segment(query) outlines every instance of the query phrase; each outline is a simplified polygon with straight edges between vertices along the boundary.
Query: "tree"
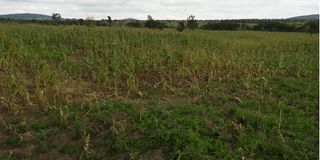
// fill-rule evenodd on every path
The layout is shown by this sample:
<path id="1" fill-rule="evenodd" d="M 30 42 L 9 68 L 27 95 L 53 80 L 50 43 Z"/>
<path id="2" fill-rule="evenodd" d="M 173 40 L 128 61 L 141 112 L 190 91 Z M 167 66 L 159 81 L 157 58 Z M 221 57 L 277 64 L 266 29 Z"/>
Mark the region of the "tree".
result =
<path id="1" fill-rule="evenodd" d="M 54 24 L 58 24 L 58 22 L 60 22 L 62 18 L 61 15 L 62 14 L 57 13 L 53 13 L 52 15 L 52 19 L 54 22 Z"/>
<path id="2" fill-rule="evenodd" d="M 53 21 L 54 20 L 58 20 L 58 21 L 62 19 L 61 14 L 57 13 L 53 13 L 52 16 Z"/>
<path id="3" fill-rule="evenodd" d="M 108 20 L 109 26 L 112 26 L 112 20 L 110 16 L 108 16 Z"/>
<path id="4" fill-rule="evenodd" d="M 183 21 L 179 21 L 178 25 L 176 29 L 180 32 L 182 32 L 185 28 L 185 23 Z"/>
<path id="5" fill-rule="evenodd" d="M 148 15 L 147 21 L 145 23 L 145 27 L 150 28 L 148 29 L 153 28 L 155 27 L 155 22 L 152 17 L 151 15 Z"/>
<path id="6" fill-rule="evenodd" d="M 157 28 L 161 30 L 162 30 L 162 29 L 167 27 L 165 23 L 159 21 L 153 20 L 152 16 L 148 15 L 147 21 L 145 23 L 145 27 L 150 28 L 148 29 Z"/>
<path id="7" fill-rule="evenodd" d="M 195 16 L 194 15 L 190 15 L 187 20 L 187 27 L 191 29 L 192 30 L 196 29 L 198 26 L 198 24 L 196 20 L 195 21 Z"/>
<path id="8" fill-rule="evenodd" d="M 305 24 L 304 25 L 303 27 L 306 29 L 304 30 L 310 33 L 310 34 L 319 33 L 319 21 L 311 21 Z"/>
<path id="9" fill-rule="evenodd" d="M 85 24 L 85 20 L 83 19 L 79 19 L 78 21 L 78 25 L 84 25 Z"/>

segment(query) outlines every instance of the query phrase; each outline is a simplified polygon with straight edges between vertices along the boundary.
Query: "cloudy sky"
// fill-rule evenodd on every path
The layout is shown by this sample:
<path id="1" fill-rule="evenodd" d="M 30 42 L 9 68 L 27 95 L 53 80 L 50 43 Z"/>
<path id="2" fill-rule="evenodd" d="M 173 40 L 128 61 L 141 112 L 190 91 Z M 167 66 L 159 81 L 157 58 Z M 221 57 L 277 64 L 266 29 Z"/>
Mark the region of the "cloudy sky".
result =
<path id="1" fill-rule="evenodd" d="M 0 0 L 0 14 L 21 13 L 38 13 L 51 15 L 51 13 L 58 12 L 65 18 L 85 18 L 92 15 L 95 19 L 101 19 L 110 16 L 114 19 L 130 18 L 145 19 L 149 13 L 155 19 L 186 19 L 187 16 L 191 14 L 196 15 L 196 19 L 225 19 L 260 18 L 285 18 L 300 15 L 319 13 L 319 0 Z"/>

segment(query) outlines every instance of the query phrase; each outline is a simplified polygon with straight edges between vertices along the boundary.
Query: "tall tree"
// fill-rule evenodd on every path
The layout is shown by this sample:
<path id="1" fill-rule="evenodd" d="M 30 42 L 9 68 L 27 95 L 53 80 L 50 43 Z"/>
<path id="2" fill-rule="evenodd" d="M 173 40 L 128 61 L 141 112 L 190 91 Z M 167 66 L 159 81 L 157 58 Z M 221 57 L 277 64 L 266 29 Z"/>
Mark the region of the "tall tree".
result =
<path id="1" fill-rule="evenodd" d="M 110 16 L 108 16 L 108 20 L 109 26 L 112 26 L 112 20 Z"/>
<path id="2" fill-rule="evenodd" d="M 148 29 L 153 28 L 156 27 L 154 25 L 154 21 L 151 15 L 148 15 L 147 20 L 145 23 L 145 27 L 150 28 Z"/>
<path id="3" fill-rule="evenodd" d="M 56 21 L 60 21 L 62 19 L 61 14 L 57 13 L 52 13 L 52 19 Z"/>
<path id="4" fill-rule="evenodd" d="M 192 30 L 196 29 L 198 26 L 198 22 L 196 20 L 194 15 L 190 15 L 187 20 L 187 27 L 191 29 Z"/>

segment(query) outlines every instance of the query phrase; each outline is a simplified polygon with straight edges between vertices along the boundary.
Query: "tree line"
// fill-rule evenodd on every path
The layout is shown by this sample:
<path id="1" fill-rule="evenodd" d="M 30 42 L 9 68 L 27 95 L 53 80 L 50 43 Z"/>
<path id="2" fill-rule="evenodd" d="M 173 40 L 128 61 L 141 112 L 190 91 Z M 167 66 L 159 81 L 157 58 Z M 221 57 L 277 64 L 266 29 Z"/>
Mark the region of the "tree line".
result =
<path id="1" fill-rule="evenodd" d="M 257 19 L 249 20 L 230 20 L 212 21 L 208 21 L 204 24 L 200 26 L 194 15 L 190 15 L 186 20 L 177 21 L 176 30 L 180 32 L 184 31 L 187 28 L 192 30 L 196 29 L 213 30 L 243 30 L 266 31 L 294 32 L 300 32 L 319 33 L 319 21 L 313 21 L 305 22 L 299 25 L 288 20 L 255 20 Z M 75 25 L 98 26 L 112 26 L 114 22 L 123 22 L 120 20 L 113 20 L 109 15 L 106 19 L 96 20 L 92 17 L 88 17 L 85 19 L 63 19 L 60 13 L 52 13 L 52 20 L 18 20 L 4 19 L 0 19 L 0 21 L 13 21 L 23 23 L 36 23 L 52 25 Z M 162 20 L 154 20 L 152 16 L 148 14 L 147 20 L 143 21 L 139 20 L 135 20 L 127 22 L 124 25 L 131 27 L 155 29 L 159 29 L 170 28 L 167 24 L 168 21 Z"/>
<path id="2" fill-rule="evenodd" d="M 226 20 L 211 22 L 209 22 L 199 27 L 199 24 L 196 19 L 194 15 L 190 15 L 187 19 L 185 25 L 185 21 L 178 21 L 178 25 L 176 27 L 177 31 L 181 32 L 186 28 L 193 30 L 198 28 L 206 30 L 245 30 L 264 31 L 268 31 L 291 32 L 300 32 L 319 33 L 319 21 L 310 21 L 302 25 L 298 25 L 289 21 L 269 20 L 262 20 L 258 21 L 257 20 L 255 24 L 249 23 L 244 23 L 240 21 Z M 145 23 L 145 27 L 150 29 L 155 28 L 157 28 L 162 29 L 167 27 L 167 26 L 164 22 L 153 20 L 151 16 L 149 15 L 147 20 Z M 142 24 L 141 26 L 136 25 L 132 27 L 142 27 Z M 131 22 L 129 26 L 131 26 L 132 22 Z M 136 23 L 140 23 L 138 22 L 133 22 Z"/>

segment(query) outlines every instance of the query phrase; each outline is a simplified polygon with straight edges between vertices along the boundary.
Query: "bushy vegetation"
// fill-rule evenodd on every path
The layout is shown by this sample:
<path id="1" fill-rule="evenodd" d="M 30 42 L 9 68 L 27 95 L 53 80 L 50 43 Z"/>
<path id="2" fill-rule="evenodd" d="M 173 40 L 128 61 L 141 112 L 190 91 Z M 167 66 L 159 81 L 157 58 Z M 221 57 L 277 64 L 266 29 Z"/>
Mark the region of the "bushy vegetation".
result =
<path id="1" fill-rule="evenodd" d="M 198 20 L 196 20 L 194 15 L 190 15 L 187 20 L 187 22 L 186 26 L 192 30 L 196 29 L 196 27 L 197 29 L 199 25 L 197 21 Z"/>
<path id="2" fill-rule="evenodd" d="M 241 25 L 239 24 L 241 23 L 237 23 L 225 21 L 220 21 L 222 22 L 214 23 L 209 23 L 200 27 L 203 29 L 210 30 L 239 30 Z"/>
<path id="3" fill-rule="evenodd" d="M 164 28 L 166 28 L 166 26 L 163 22 L 156 20 L 153 19 L 152 16 L 148 15 L 148 18 L 146 22 L 145 23 L 145 27 L 150 29 L 157 28 L 161 30 Z"/>
<path id="4" fill-rule="evenodd" d="M 108 27 L 112 26 L 120 27 L 124 26 L 138 28 L 144 28 L 154 29 L 156 28 L 161 30 L 165 28 L 176 28 L 180 32 L 187 28 L 193 30 L 198 28 L 206 30 L 243 30 L 266 31 L 289 32 L 307 32 L 311 34 L 319 33 L 319 21 L 298 21 L 281 19 L 281 20 L 250 19 L 234 20 L 196 20 L 194 15 L 190 15 L 186 20 L 186 24 L 182 26 L 182 22 L 178 20 L 154 20 L 150 14 L 146 20 L 125 19 L 123 20 L 114 20 L 108 15 L 108 19 L 94 20 L 94 17 L 88 17 L 85 19 L 63 19 L 59 13 L 53 13 L 52 20 L 20 20 L 0 19 L 0 23 L 3 22 L 12 22 L 25 24 L 26 23 L 34 23 L 50 25 L 76 25 L 97 26 L 101 26 Z"/>
<path id="5" fill-rule="evenodd" d="M 290 23 L 282 21 L 274 21 L 262 20 L 258 21 L 250 26 L 246 23 L 243 23 L 246 21 L 239 21 L 233 20 L 235 21 L 225 21 L 213 22 L 209 22 L 206 24 L 201 26 L 201 29 L 210 30 L 247 30 L 264 31 L 268 31 L 289 32 L 304 32 L 315 33 L 319 33 L 319 22 L 317 21 L 304 22 L 303 25 L 298 25 L 294 23 Z"/>
<path id="6" fill-rule="evenodd" d="M 301 27 L 299 28 L 300 30 L 308 32 L 312 34 L 317 33 L 319 33 L 319 21 L 311 21 L 306 23 Z"/>
<path id="7" fill-rule="evenodd" d="M 273 31 L 285 31 L 292 32 L 297 30 L 297 27 L 294 25 L 286 24 L 288 23 L 276 22 L 277 21 L 273 22 L 272 21 L 270 22 L 265 22 L 259 23 L 255 26 L 253 28 L 254 30 L 258 30 Z"/>
<path id="8" fill-rule="evenodd" d="M 186 30 L 180 33 L 174 29 L 158 30 L 135 28 L 68 26 L 14 25 L 16 24 L 0 24 L 0 136 L 0 158 L 23 159 L 106 159 L 171 159 L 318 159 L 318 131 L 319 43 L 318 37 L 303 33 L 239 31 L 222 31 Z"/>
<path id="9" fill-rule="evenodd" d="M 142 28 L 143 28 L 143 24 L 138 21 L 131 21 L 133 22 L 128 22 L 126 25 L 129 27 Z"/>
<path id="10" fill-rule="evenodd" d="M 177 29 L 177 31 L 182 32 L 185 28 L 185 23 L 182 21 L 181 20 L 178 24 Z"/>

